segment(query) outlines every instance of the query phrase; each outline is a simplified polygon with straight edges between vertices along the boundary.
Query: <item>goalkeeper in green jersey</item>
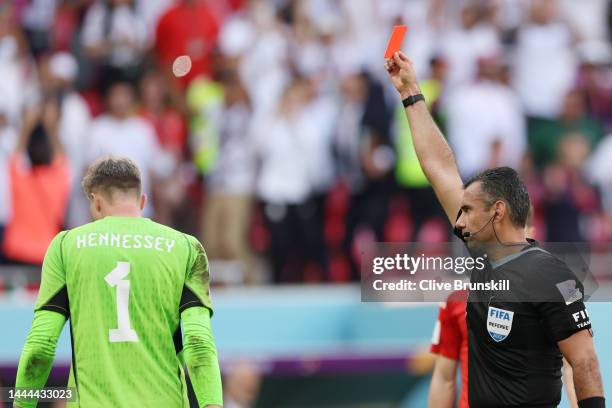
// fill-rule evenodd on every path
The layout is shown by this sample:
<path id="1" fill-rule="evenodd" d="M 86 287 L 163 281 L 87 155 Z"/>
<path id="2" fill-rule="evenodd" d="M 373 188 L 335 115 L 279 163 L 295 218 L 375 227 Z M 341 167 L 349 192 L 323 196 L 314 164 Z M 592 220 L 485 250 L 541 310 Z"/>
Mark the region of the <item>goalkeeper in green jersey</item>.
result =
<path id="1" fill-rule="evenodd" d="M 72 363 L 68 386 L 76 389 L 78 401 L 68 405 L 79 407 L 158 407 L 162 408 L 189 407 L 183 362 L 183 357 L 200 407 L 220 407 L 222 403 L 222 387 L 216 349 L 210 326 L 212 307 L 209 289 L 208 261 L 202 245 L 194 238 L 140 216 L 147 198 L 141 194 L 140 172 L 132 160 L 121 158 L 104 158 L 92 164 L 83 180 L 83 188 L 88 197 L 94 222 L 58 234 L 48 248 L 43 265 L 40 290 L 35 307 L 34 319 L 20 358 L 16 381 L 17 388 L 39 389 L 44 387 L 52 365 L 57 341 L 65 322 L 69 319 L 72 344 Z M 36 400 L 15 400 L 15 407 L 36 407 Z"/>

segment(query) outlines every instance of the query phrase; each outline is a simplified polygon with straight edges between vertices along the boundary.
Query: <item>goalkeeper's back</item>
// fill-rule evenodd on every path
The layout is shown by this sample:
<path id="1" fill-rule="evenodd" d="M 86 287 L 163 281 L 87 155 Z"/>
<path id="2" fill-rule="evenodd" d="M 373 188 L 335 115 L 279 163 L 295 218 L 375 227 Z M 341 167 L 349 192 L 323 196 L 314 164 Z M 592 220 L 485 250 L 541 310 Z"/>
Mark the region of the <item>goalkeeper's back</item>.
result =
<path id="1" fill-rule="evenodd" d="M 65 288 L 48 286 L 41 289 L 37 308 L 62 307 L 58 294 L 66 290 L 73 340 L 73 361 L 70 384 L 77 387 L 80 404 L 84 406 L 148 406 L 171 407 L 187 406 L 184 376 L 177 354 L 180 350 L 179 312 L 184 307 L 202 305 L 211 308 L 208 286 L 208 268 L 203 248 L 196 239 L 144 218 L 124 217 L 106 217 L 100 220 L 58 235 L 48 253 L 48 258 L 57 258 L 57 273 L 65 273 Z M 46 274 L 51 273 L 48 261 Z"/>
<path id="2" fill-rule="evenodd" d="M 55 345 L 67 318 L 70 323 L 73 355 L 69 386 L 76 388 L 78 399 L 73 406 L 88 407 L 145 407 L 176 408 L 189 406 L 181 353 L 183 337 L 185 341 L 183 353 L 199 406 L 219 407 L 222 403 L 222 388 L 216 349 L 210 326 L 212 307 L 210 299 L 208 262 L 202 245 L 193 237 L 140 216 L 147 200 L 141 193 L 140 172 L 130 159 L 109 157 L 92 164 L 83 180 L 83 188 L 88 197 L 94 222 L 57 235 L 48 248 L 43 265 L 39 295 L 36 303 L 33 323 L 21 356 L 15 386 L 37 389 L 44 386 L 53 361 Z M 23 399 L 17 402 L 23 407 L 35 406 L 36 401 Z M 184 332 L 182 337 L 180 321 Z"/>

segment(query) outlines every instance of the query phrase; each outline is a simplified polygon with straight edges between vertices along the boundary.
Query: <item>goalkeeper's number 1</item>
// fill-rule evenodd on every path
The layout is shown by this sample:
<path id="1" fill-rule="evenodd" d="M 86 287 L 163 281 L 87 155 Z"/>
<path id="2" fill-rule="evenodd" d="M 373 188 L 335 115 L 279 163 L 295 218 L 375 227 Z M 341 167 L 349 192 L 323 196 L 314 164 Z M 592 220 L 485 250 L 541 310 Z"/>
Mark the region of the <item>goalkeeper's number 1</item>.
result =
<path id="1" fill-rule="evenodd" d="M 116 287 L 117 329 L 109 329 L 109 342 L 137 342 L 138 338 L 137 333 L 131 327 L 128 307 L 129 303 L 130 281 L 124 278 L 129 274 L 131 266 L 129 262 L 118 261 L 117 266 L 103 279 L 112 287 Z"/>

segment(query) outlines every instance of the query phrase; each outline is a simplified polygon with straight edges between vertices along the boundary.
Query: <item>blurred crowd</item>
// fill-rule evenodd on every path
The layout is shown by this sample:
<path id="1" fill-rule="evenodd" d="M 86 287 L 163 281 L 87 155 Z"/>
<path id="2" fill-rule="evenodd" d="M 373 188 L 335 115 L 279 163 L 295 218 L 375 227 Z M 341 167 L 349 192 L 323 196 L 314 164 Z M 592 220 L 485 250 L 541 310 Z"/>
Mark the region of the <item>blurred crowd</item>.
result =
<path id="1" fill-rule="evenodd" d="M 509 165 L 519 170 L 531 193 L 537 239 L 549 241 L 610 242 L 612 235 L 612 4 L 608 0 L 46 0 L 0 0 L 0 263 L 41 264 L 48 243 L 58 231 L 88 222 L 88 202 L 79 185 L 86 166 L 103 154 L 128 156 L 139 164 L 148 201 L 145 216 L 200 237 L 214 267 L 214 280 L 225 283 L 348 281 L 358 279 L 360 251 L 371 242 L 449 241 L 450 228 L 417 161 L 401 103 L 385 77 L 383 52 L 394 24 L 409 25 L 403 48 L 415 64 L 426 100 L 453 148 L 463 178 L 490 166 Z"/>

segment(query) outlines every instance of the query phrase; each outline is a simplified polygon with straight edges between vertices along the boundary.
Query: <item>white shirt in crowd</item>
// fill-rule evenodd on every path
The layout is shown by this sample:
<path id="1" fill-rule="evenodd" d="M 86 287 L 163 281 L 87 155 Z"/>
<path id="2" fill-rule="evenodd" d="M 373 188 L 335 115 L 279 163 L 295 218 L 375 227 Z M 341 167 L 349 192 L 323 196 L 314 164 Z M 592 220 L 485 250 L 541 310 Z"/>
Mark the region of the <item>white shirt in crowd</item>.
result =
<path id="1" fill-rule="evenodd" d="M 310 195 L 326 191 L 332 182 L 334 175 L 334 161 L 332 155 L 332 144 L 338 110 L 334 99 L 318 95 L 302 105 L 300 110 L 289 118 L 285 118 L 277 114 L 259 117 L 254 120 L 252 128 L 256 130 L 255 142 L 260 163 L 257 184 L 257 195 L 265 202 L 277 204 L 296 204 L 304 202 Z"/>
<path id="2" fill-rule="evenodd" d="M 334 148 L 338 156 L 337 161 L 338 171 L 339 175 L 348 186 L 351 191 L 357 191 L 363 186 L 364 180 L 362 169 L 360 156 L 361 144 L 361 121 L 364 111 L 364 103 L 350 100 L 344 100 L 340 107 L 337 118 L 333 141 Z"/>
<path id="3" fill-rule="evenodd" d="M 313 124 L 301 117 L 288 119 L 277 116 L 263 122 L 256 128 L 261 130 L 257 137 L 257 144 L 259 152 L 260 166 L 259 176 L 257 182 L 257 195 L 263 202 L 278 204 L 299 204 L 306 200 L 312 192 L 312 186 L 309 172 L 310 168 L 309 161 L 311 159 L 307 153 L 307 138 L 311 136 Z"/>
<path id="4" fill-rule="evenodd" d="M 304 119 L 311 128 L 308 136 L 305 141 L 305 149 L 304 153 L 308 158 L 310 181 L 314 193 L 321 193 L 327 191 L 333 181 L 335 170 L 334 159 L 332 153 L 332 147 L 337 115 L 339 114 L 339 109 L 334 98 L 319 96 L 304 107 Z"/>
<path id="5" fill-rule="evenodd" d="M 23 9 L 22 22 L 24 27 L 35 30 L 47 30 L 51 28 L 54 22 L 56 8 L 58 4 L 58 0 L 33 0 Z"/>
<path id="6" fill-rule="evenodd" d="M 583 0 L 579 1 L 571 0 L 560 0 L 559 3 L 561 13 L 564 19 L 570 21 L 572 28 L 577 30 L 579 36 L 582 41 L 606 41 L 607 37 L 607 31 L 606 14 L 610 4 L 609 0 Z"/>
<path id="7" fill-rule="evenodd" d="M 89 133 L 89 144 L 87 158 L 88 164 L 102 156 L 110 155 L 127 157 L 133 160 L 141 170 L 142 189 L 149 199 L 149 203 L 145 209 L 145 215 L 149 217 L 152 213 L 152 208 L 150 204 L 151 194 L 151 175 L 162 177 L 168 177 L 174 169 L 174 159 L 160 148 L 153 128 L 144 120 L 137 116 L 133 116 L 126 119 L 119 119 L 105 113 L 94 120 Z"/>
<path id="8" fill-rule="evenodd" d="M 246 106 L 239 103 L 230 107 L 224 107 L 219 109 L 212 119 L 216 122 L 216 128 L 219 134 L 219 150 L 217 160 L 210 176 L 210 188 L 213 193 L 243 196 L 252 194 L 254 189 L 256 170 L 255 147 L 253 141 L 251 125 L 251 110 Z"/>
<path id="9" fill-rule="evenodd" d="M 287 52 L 288 44 L 282 33 L 275 28 L 257 33 L 257 40 L 244 56 L 240 69 L 241 76 L 251 99 L 255 115 L 264 115 L 273 110 L 280 99 L 283 91 L 290 78 L 287 68 L 288 57 Z M 258 78 L 254 82 L 253 78 Z"/>
<path id="10" fill-rule="evenodd" d="M 460 28 L 449 31 L 442 36 L 442 40 L 440 45 L 442 54 L 448 64 L 447 84 L 450 91 L 459 86 L 471 83 L 476 79 L 478 58 L 494 56 L 499 53 L 501 47 L 499 39 L 494 27 L 488 24 L 478 24 L 468 30 Z"/>
<path id="11" fill-rule="evenodd" d="M 91 125 L 91 115 L 88 107 L 84 99 L 77 92 L 70 92 L 62 99 L 61 113 L 59 127 L 59 136 L 70 164 L 72 181 L 67 214 L 65 222 L 68 228 L 73 228 L 89 221 L 89 208 L 87 200 L 81 188 L 81 179 L 87 165 L 86 150 L 86 146 L 88 141 L 87 137 L 88 131 Z"/>
<path id="12" fill-rule="evenodd" d="M 228 18 L 221 27 L 218 42 L 219 48 L 222 53 L 233 58 L 240 57 L 239 72 L 250 98 L 253 109 L 253 113 L 256 117 L 269 115 L 275 108 L 290 77 L 288 70 L 289 48 L 289 39 L 278 22 L 274 5 L 269 2 L 253 2 L 245 13 L 238 13 Z"/>
<path id="13" fill-rule="evenodd" d="M 38 88 L 38 82 L 36 74 L 36 68 L 30 60 L 18 57 L 18 47 L 16 39 L 11 36 L 0 37 L 0 92 L 2 109 L 12 127 L 19 128 L 21 123 L 21 115 L 25 108 L 34 104 L 40 99 L 40 92 Z"/>
<path id="14" fill-rule="evenodd" d="M 449 140 L 455 153 L 459 169 L 462 175 L 469 176 L 487 168 L 490 164 L 492 147 L 496 141 L 501 143 L 500 161 L 494 164 L 499 166 L 505 165 L 517 168 L 526 148 L 526 136 L 524 119 L 519 101 L 511 89 L 501 84 L 488 81 L 480 81 L 458 89 L 450 97 L 447 103 L 448 115 L 448 130 Z"/>
<path id="15" fill-rule="evenodd" d="M 558 22 L 545 25 L 529 24 L 520 29 L 517 40 L 514 70 L 514 85 L 522 102 L 527 115 L 536 117 L 553 118 L 560 112 L 565 95 L 574 84 L 577 67 L 577 62 L 572 49 L 572 40 L 570 30 L 563 24 Z"/>
<path id="16" fill-rule="evenodd" d="M 86 102 L 77 92 L 70 92 L 62 99 L 61 113 L 59 127 L 59 136 L 70 162 L 72 170 L 72 174 L 78 174 L 82 172 L 85 164 L 85 147 L 87 142 L 86 135 L 91 123 L 91 115 Z"/>
<path id="17" fill-rule="evenodd" d="M 9 126 L 6 126 L 0 129 L 0 226 L 5 226 L 11 215 L 11 197 L 10 186 L 9 163 L 10 157 L 14 150 L 17 139 L 17 134 L 13 128 Z"/>
<path id="18" fill-rule="evenodd" d="M 144 20 L 130 6 L 122 6 L 112 9 L 105 6 L 104 2 L 97 2 L 89 8 L 85 18 L 82 33 L 82 42 L 85 47 L 102 45 L 107 40 L 113 44 L 109 57 L 110 64 L 114 66 L 123 66 L 139 63 L 140 55 L 144 50 L 148 36 Z M 110 18 L 109 30 L 106 27 L 106 18 Z M 106 13 L 111 13 L 110 17 Z"/>
<path id="19" fill-rule="evenodd" d="M 147 37 L 147 42 L 152 44 L 154 41 L 155 30 L 158 22 L 161 17 L 175 2 L 172 0 L 136 0 L 136 10 L 138 14 L 142 19 L 146 27 Z"/>

